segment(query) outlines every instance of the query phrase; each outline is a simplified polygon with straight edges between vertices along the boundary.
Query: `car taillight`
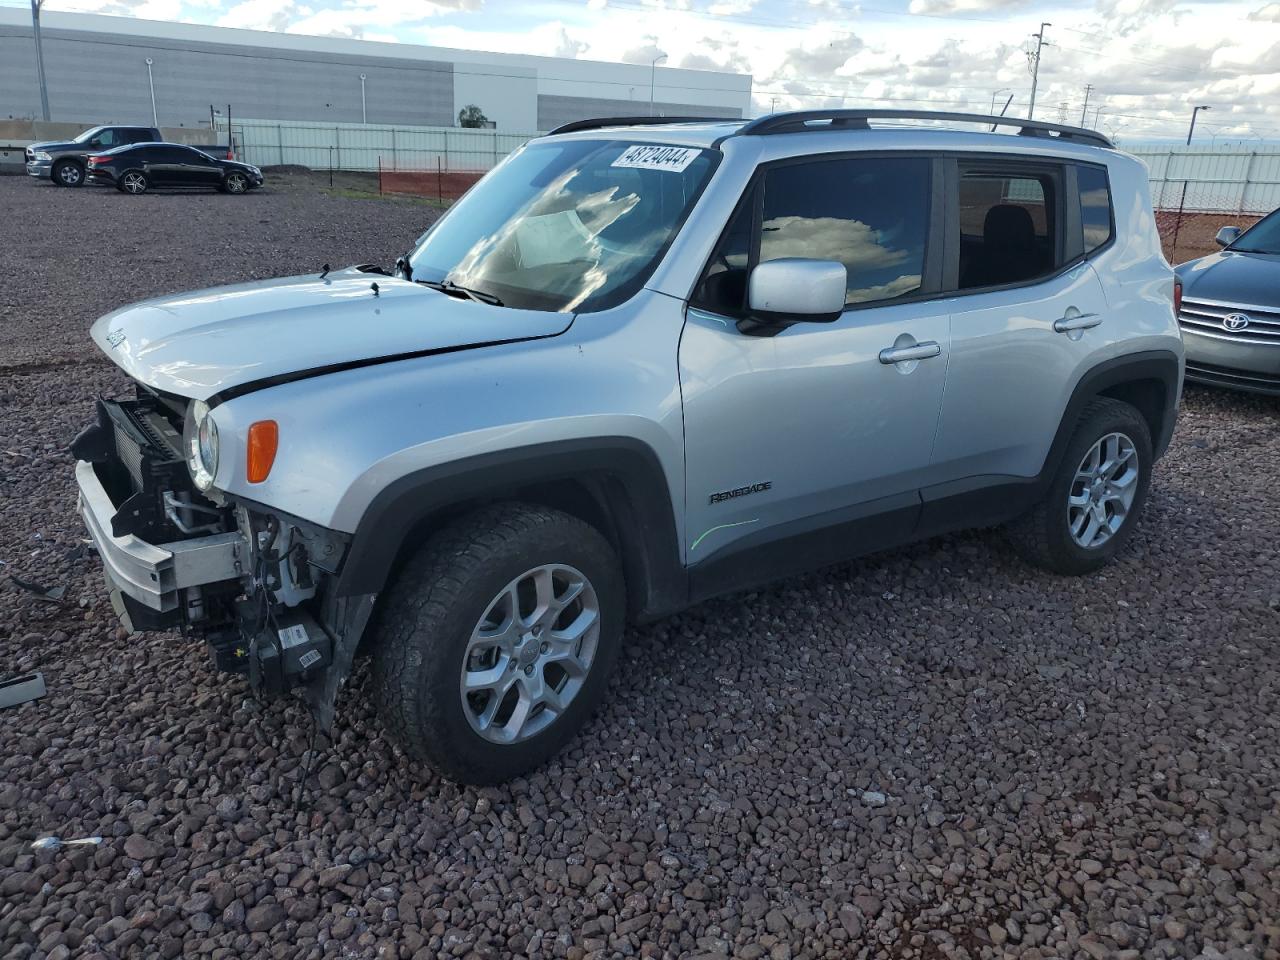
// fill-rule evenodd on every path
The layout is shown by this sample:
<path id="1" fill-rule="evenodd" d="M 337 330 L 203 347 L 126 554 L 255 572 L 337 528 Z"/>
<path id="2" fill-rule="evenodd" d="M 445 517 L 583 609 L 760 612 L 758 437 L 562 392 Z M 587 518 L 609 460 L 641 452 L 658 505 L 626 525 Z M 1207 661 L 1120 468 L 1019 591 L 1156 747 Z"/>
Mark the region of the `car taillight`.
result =
<path id="1" fill-rule="evenodd" d="M 1174 281 L 1173 299 L 1175 315 L 1180 314 L 1183 296 L 1183 287 L 1180 280 L 1176 279 Z"/>
<path id="2" fill-rule="evenodd" d="M 90 156 L 88 159 L 88 164 L 93 165 L 104 164 L 109 162 L 109 158 L 102 156 Z"/>

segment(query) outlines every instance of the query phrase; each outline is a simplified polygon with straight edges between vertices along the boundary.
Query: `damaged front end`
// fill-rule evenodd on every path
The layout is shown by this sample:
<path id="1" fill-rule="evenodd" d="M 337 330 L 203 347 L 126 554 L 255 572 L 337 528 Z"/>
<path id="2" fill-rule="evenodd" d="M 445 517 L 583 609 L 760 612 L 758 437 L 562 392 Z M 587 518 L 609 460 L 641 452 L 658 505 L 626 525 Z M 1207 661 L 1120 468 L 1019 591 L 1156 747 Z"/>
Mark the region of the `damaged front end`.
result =
<path id="1" fill-rule="evenodd" d="M 172 630 L 206 640 L 216 667 L 246 676 L 254 691 L 274 696 L 301 685 L 323 729 L 331 725 L 334 700 L 372 606 L 372 597 L 338 600 L 332 590 L 351 538 L 252 502 L 232 498 L 212 489 L 203 493 L 193 481 L 187 458 L 191 430 L 190 403 L 184 399 L 139 388 L 134 399 L 97 401 L 97 421 L 73 441 L 81 513 L 101 557 L 113 606 L 128 630 Z"/>

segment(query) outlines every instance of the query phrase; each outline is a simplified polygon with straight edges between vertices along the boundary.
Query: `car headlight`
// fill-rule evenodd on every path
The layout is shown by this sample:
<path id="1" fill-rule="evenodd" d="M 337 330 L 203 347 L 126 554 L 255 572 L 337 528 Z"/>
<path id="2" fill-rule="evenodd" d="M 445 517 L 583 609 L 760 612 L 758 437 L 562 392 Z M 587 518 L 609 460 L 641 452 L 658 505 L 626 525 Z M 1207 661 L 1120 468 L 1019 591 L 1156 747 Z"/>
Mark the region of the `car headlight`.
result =
<path id="1" fill-rule="evenodd" d="M 196 487 L 203 492 L 212 486 L 217 471 L 219 457 L 219 438 L 216 424 L 212 418 L 209 406 L 202 401 L 195 401 L 188 408 L 184 432 L 189 470 Z"/>
<path id="2" fill-rule="evenodd" d="M 51 155 L 46 152 L 35 152 L 33 155 L 33 159 L 41 161 L 47 161 L 51 160 Z"/>

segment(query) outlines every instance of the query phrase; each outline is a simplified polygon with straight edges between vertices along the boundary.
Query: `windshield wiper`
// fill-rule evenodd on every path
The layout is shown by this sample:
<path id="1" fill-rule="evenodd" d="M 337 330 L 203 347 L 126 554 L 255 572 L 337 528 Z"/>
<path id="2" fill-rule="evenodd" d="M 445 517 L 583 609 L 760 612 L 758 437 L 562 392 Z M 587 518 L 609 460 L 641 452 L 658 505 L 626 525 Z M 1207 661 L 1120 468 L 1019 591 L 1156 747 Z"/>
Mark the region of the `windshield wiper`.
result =
<path id="1" fill-rule="evenodd" d="M 439 291 L 452 296 L 469 299 L 483 304 L 500 307 L 504 305 L 501 299 L 491 294 L 462 286 L 448 280 L 443 281 L 415 280 L 414 282 Z"/>
<path id="2" fill-rule="evenodd" d="M 1238 247 L 1233 246 L 1226 248 L 1233 252 L 1244 252 L 1261 254 L 1266 255 L 1280 255 L 1280 250 L 1269 250 L 1254 248 Z"/>

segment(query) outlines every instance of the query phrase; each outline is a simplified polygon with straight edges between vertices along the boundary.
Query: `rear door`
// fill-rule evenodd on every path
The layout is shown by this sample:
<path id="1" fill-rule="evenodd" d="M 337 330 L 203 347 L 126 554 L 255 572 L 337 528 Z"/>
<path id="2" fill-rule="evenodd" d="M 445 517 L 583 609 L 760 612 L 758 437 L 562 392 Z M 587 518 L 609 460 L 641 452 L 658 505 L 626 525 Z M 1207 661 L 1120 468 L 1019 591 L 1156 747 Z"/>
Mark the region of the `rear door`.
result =
<path id="1" fill-rule="evenodd" d="M 947 281 L 959 294 L 951 303 L 951 354 L 934 458 L 938 481 L 964 481 L 975 487 L 1038 475 L 1044 463 L 1075 381 L 1094 356 L 1112 340 L 1114 324 L 1108 324 L 1105 294 L 1087 256 L 1110 244 L 1112 231 L 1108 200 L 1099 214 L 1098 196 L 1108 197 L 1105 167 L 1063 162 L 962 157 L 950 166 L 949 225 L 958 242 L 948 245 Z M 1093 202 L 1082 218 L 1081 193 L 1092 195 Z"/>
<path id="2" fill-rule="evenodd" d="M 788 160 L 763 168 L 729 225 L 692 300 L 678 353 L 686 437 L 688 562 L 694 566 L 727 553 L 764 546 L 775 573 L 856 553 L 866 545 L 832 531 L 805 550 L 828 552 L 794 558 L 795 550 L 766 546 L 774 542 L 803 543 L 806 536 L 848 522 L 891 516 L 897 533 L 909 537 L 918 511 L 918 490 L 928 466 L 941 402 L 948 347 L 947 306 L 937 301 L 941 278 L 941 187 L 942 161 L 922 157 L 857 155 Z M 744 320 L 747 277 L 756 263 L 790 256 L 840 261 L 847 270 L 846 310 L 835 323 L 798 322 L 773 335 L 755 334 Z M 895 361 L 890 350 L 918 346 L 921 358 Z"/>

